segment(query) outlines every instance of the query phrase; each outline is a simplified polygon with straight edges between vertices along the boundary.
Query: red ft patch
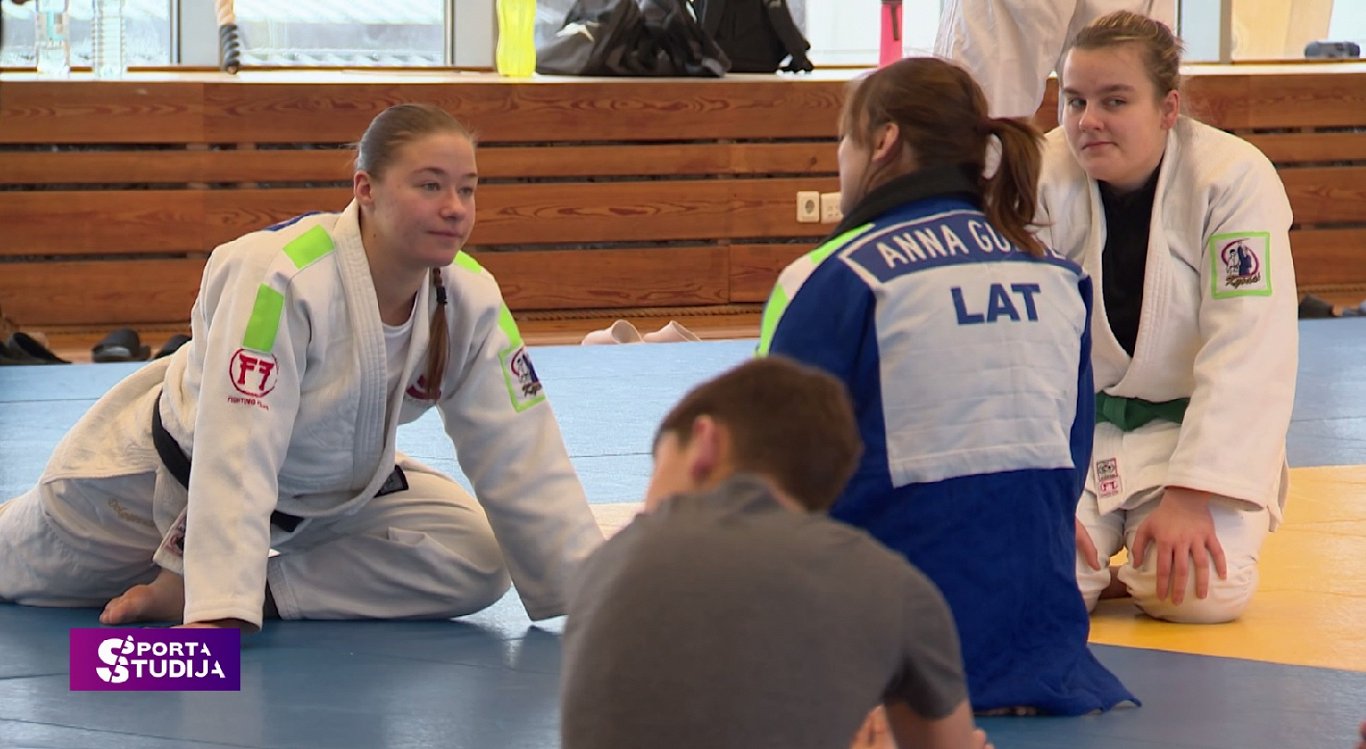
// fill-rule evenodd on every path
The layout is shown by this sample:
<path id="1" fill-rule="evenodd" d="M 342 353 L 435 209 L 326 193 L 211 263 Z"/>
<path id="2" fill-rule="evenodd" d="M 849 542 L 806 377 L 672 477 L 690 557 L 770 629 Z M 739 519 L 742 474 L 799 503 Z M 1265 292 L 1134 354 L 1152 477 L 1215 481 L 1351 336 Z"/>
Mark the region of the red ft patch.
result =
<path id="1" fill-rule="evenodd" d="M 239 348 L 232 357 L 229 368 L 229 375 L 235 389 L 244 395 L 256 398 L 263 397 L 272 391 L 276 385 L 278 365 L 273 355 Z"/>

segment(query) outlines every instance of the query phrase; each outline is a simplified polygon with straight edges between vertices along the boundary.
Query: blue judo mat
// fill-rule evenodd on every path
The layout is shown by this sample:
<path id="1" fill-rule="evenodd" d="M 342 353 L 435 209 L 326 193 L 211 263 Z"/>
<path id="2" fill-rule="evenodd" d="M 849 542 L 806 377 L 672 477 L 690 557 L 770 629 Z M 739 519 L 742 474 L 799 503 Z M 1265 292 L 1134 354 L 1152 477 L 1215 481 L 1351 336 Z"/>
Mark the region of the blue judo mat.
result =
<path id="1" fill-rule="evenodd" d="M 68 691 L 68 629 L 97 626 L 96 610 L 49 610 L 0 605 L 0 747 L 168 749 L 186 747 L 324 747 L 335 749 L 390 747 L 556 748 L 561 620 L 533 627 L 512 594 L 484 612 L 454 622 L 276 622 L 244 644 L 241 693 L 96 693 Z M 999 749 L 1087 748 L 1106 749 L 1350 749 L 1366 707 L 1366 674 L 1098 645 L 1096 654 L 1144 700 L 1144 707 L 1079 718 L 996 718 L 982 721 Z M 593 503 L 638 501 L 650 475 L 650 447 L 657 421 L 690 386 L 751 356 L 753 341 L 684 344 L 537 348 L 532 355 L 559 417 L 566 444 Z M 1289 445 L 1292 466 L 1366 463 L 1366 319 L 1301 322 L 1300 381 Z M 138 365 L 0 368 L 0 498 L 16 495 L 33 484 L 56 442 L 97 397 Z M 400 430 L 399 448 L 438 468 L 458 473 L 451 447 L 434 413 Z"/>

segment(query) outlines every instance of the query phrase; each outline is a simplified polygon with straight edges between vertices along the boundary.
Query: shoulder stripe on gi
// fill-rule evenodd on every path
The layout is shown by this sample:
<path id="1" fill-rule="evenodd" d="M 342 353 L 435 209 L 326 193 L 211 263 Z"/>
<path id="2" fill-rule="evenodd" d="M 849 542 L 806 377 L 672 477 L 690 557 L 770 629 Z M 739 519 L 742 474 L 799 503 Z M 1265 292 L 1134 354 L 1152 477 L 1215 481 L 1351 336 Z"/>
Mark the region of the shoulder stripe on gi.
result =
<path id="1" fill-rule="evenodd" d="M 456 266 L 475 273 L 481 273 L 485 272 L 482 266 L 470 255 L 462 250 L 458 252 L 454 259 L 452 264 Z"/>
<path id="2" fill-rule="evenodd" d="M 277 334 L 284 306 L 284 294 L 263 283 L 258 288 L 250 319 L 246 328 L 242 344 L 243 348 L 261 352 L 271 352 Z"/>
<path id="3" fill-rule="evenodd" d="M 315 226 L 286 244 L 283 250 L 293 263 L 297 269 L 302 269 L 333 251 L 334 243 L 327 231 L 320 226 Z"/>
<path id="4" fill-rule="evenodd" d="M 790 303 L 792 297 L 809 276 L 822 262 L 830 257 L 833 253 L 855 237 L 871 228 L 871 223 L 851 230 L 830 240 L 798 260 L 793 265 L 801 264 L 805 265 L 805 271 L 793 285 L 793 289 L 787 289 L 784 285 L 782 276 L 790 274 L 784 272 L 776 283 L 765 306 L 761 321 L 760 339 L 756 349 L 756 357 L 768 356 L 773 335 L 783 314 Z"/>
<path id="5" fill-rule="evenodd" d="M 514 349 L 523 345 L 523 341 L 520 332 L 510 311 L 506 304 L 503 304 L 499 313 L 498 320 L 499 327 L 508 339 L 510 347 Z"/>

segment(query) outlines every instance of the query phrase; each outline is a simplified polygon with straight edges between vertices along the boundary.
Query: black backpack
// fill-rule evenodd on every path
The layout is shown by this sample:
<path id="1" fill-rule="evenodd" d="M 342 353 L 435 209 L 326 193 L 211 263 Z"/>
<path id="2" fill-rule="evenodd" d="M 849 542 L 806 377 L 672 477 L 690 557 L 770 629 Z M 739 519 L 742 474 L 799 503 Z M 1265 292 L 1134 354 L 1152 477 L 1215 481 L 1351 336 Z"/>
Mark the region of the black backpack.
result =
<path id="1" fill-rule="evenodd" d="M 780 69 L 793 72 L 810 72 L 814 67 L 806 55 L 810 45 L 796 25 L 786 0 L 693 0 L 695 13 L 703 28 L 716 42 L 731 60 L 730 72 L 747 72 L 770 73 Z M 786 65 L 781 64 L 790 57 Z"/>
<path id="2" fill-rule="evenodd" d="M 566 16 L 563 26 L 551 41 L 537 49 L 537 72 L 544 74 L 606 76 L 686 76 L 723 77 L 729 66 L 726 56 L 690 13 L 684 0 L 577 0 Z"/>

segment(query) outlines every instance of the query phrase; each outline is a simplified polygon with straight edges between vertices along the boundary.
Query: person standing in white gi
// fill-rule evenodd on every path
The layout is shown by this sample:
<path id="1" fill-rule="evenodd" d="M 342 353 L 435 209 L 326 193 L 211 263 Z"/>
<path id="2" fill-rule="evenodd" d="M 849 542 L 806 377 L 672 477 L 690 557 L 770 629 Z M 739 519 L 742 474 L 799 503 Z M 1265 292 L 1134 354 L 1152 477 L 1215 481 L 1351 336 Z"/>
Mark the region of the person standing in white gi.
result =
<path id="1" fill-rule="evenodd" d="M 1050 71 L 1061 69 L 1062 53 L 1081 28 L 1100 16 L 1119 10 L 1127 10 L 1147 15 L 1172 25 L 1175 19 L 1174 0 L 948 0 L 942 11 L 934 49 L 935 55 L 954 61 L 969 71 L 987 95 L 990 115 L 994 117 L 1031 118 L 1040 106 Z"/>
<path id="2" fill-rule="evenodd" d="M 1103 594 L 1131 594 L 1140 608 L 1156 618 L 1193 623 L 1223 622 L 1241 615 L 1256 588 L 1258 549 L 1279 520 L 1287 488 L 1285 446 L 1297 371 L 1296 287 L 1288 236 L 1292 216 L 1285 190 L 1272 164 L 1248 142 L 1179 114 L 1180 43 L 1164 24 L 1124 11 L 1100 19 L 1080 33 L 1063 67 L 1064 123 L 1046 138 L 1040 194 L 1041 239 L 1084 265 L 1103 291 L 1092 320 L 1097 419 L 1092 466 L 1077 514 L 1078 582 L 1089 607 Z M 1103 562 L 1126 547 L 1131 561 L 1112 572 Z"/>
<path id="3" fill-rule="evenodd" d="M 0 600 L 43 606 L 105 606 L 101 622 L 182 621 L 189 625 L 258 628 L 267 614 L 288 618 L 448 618 L 477 611 L 499 599 L 513 581 L 532 619 L 563 614 L 565 584 L 574 566 L 603 540 L 565 450 L 555 418 L 495 280 L 461 249 L 473 228 L 477 174 L 473 137 L 455 118 L 435 107 L 404 103 L 378 114 L 358 144 L 352 203 L 340 213 L 307 215 L 219 246 L 207 264 L 192 315 L 193 339 L 173 355 L 142 368 L 112 388 L 63 439 L 34 489 L 0 506 Z M 394 452 L 396 428 L 436 406 L 479 501 L 448 477 Z"/>

